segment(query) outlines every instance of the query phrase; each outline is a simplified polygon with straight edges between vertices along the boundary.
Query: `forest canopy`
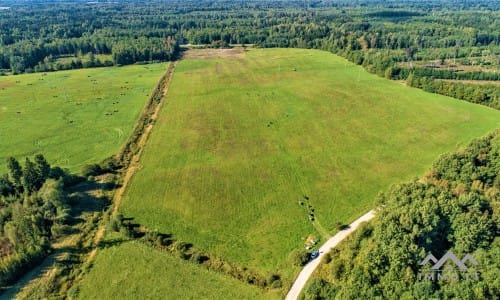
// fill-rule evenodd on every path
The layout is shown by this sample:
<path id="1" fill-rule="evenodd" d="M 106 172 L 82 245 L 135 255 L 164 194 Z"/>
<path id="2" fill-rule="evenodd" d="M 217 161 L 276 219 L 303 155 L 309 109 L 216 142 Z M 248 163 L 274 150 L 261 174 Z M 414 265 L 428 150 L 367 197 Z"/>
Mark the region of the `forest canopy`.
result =
<path id="1" fill-rule="evenodd" d="M 58 167 L 51 167 L 42 154 L 34 156 L 34 160 L 26 158 L 23 167 L 13 156 L 8 159 L 8 172 L 0 177 L 0 286 L 4 286 L 12 281 L 18 276 L 34 265 L 47 255 L 51 240 L 61 234 L 65 229 L 65 225 L 70 219 L 68 202 L 64 189 L 65 185 L 73 183 L 76 178 Z"/>

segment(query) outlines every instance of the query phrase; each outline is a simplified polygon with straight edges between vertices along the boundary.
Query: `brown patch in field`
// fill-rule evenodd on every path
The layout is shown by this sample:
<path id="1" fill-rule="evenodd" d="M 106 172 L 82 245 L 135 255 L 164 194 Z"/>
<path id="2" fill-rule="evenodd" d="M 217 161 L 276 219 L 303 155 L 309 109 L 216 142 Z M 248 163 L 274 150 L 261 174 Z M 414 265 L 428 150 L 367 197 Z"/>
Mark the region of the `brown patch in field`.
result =
<path id="1" fill-rule="evenodd" d="M 249 66 L 249 64 L 247 60 L 243 59 L 237 61 L 245 68 L 243 69 L 247 69 Z"/>
<path id="2" fill-rule="evenodd" d="M 313 246 L 317 243 L 317 239 L 314 236 L 310 235 L 306 238 L 306 240 L 304 244 L 307 246 Z"/>
<path id="3" fill-rule="evenodd" d="M 238 59 L 243 58 L 244 53 L 244 49 L 241 47 L 233 47 L 235 48 L 223 49 L 210 49 L 212 48 L 204 49 L 190 49 L 184 52 L 183 58 L 188 59 L 204 59 L 231 58 Z"/>
<path id="4" fill-rule="evenodd" d="M 10 87 L 15 85 L 15 83 L 10 81 L 0 81 L 0 88 L 3 88 Z"/>
<path id="5" fill-rule="evenodd" d="M 272 177 L 270 172 L 266 170 L 265 170 L 260 169 L 256 171 L 255 174 L 258 178 L 265 182 L 272 179 L 270 178 Z"/>
<path id="6" fill-rule="evenodd" d="M 375 172 L 380 174 L 381 173 L 385 172 L 386 167 L 385 164 L 379 163 L 378 163 L 374 165 L 372 169 Z"/>
<path id="7" fill-rule="evenodd" d="M 215 66 L 215 72 L 216 74 L 220 74 L 223 73 L 224 68 L 221 63 L 216 63 Z"/>

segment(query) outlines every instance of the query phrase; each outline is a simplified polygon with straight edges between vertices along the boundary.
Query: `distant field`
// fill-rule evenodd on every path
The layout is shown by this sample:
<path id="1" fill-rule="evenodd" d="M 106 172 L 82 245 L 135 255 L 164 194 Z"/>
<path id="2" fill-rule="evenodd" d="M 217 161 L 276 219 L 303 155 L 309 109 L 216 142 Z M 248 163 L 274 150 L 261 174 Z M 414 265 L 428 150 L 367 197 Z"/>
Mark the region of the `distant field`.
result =
<path id="1" fill-rule="evenodd" d="M 173 233 L 174 238 L 193 243 L 195 247 L 264 273 L 277 272 L 283 275 L 285 283 L 291 282 L 297 270 L 286 259 L 292 250 L 303 248 L 305 238 L 311 234 L 318 237 L 335 232 L 337 223 L 346 224 L 373 207 L 374 196 L 389 185 L 421 175 L 439 155 L 500 126 L 500 113 L 492 109 L 446 97 L 428 93 L 377 77 L 335 55 L 323 51 L 290 49 L 256 49 L 239 55 L 230 55 L 226 58 L 182 60 L 177 67 L 167 100 L 142 156 L 143 168 L 137 172 L 123 200 L 121 211 L 136 222 L 165 233 Z M 316 223 L 309 222 L 307 204 L 311 204 L 315 211 Z"/>
<path id="2" fill-rule="evenodd" d="M 136 242 L 125 242 L 99 251 L 94 262 L 94 266 L 78 287 L 77 299 L 210 299 L 273 299 L 273 295 L 265 294 L 259 288 L 248 286 L 236 280 L 217 273 L 210 272 L 194 264 L 175 258 Z"/>
<path id="3" fill-rule="evenodd" d="M 97 162 L 117 152 L 133 129 L 134 125 L 152 90 L 165 70 L 165 64 L 155 64 L 151 65 L 131 66 L 117 68 L 83 69 L 79 70 L 0 77 L 0 174 L 6 170 L 5 160 L 9 156 L 14 156 L 20 159 L 42 152 L 52 164 L 70 168 L 73 171 L 80 171 L 84 164 Z"/>

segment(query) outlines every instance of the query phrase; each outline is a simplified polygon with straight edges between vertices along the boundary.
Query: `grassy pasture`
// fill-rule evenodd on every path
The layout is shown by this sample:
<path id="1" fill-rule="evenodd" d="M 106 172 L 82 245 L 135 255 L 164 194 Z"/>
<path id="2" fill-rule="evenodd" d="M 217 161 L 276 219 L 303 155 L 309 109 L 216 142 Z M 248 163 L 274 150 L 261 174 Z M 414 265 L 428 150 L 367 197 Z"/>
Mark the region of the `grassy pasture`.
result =
<path id="1" fill-rule="evenodd" d="M 79 70 L 0 77 L 0 174 L 6 170 L 5 157 L 13 156 L 23 159 L 37 153 L 43 153 L 52 164 L 67 167 L 73 171 L 79 171 L 84 164 L 97 162 L 117 152 L 130 134 L 141 111 L 153 88 L 165 70 L 165 64 L 151 64 L 153 65 L 130 66 L 118 68 L 81 69 Z"/>
<path id="2" fill-rule="evenodd" d="M 265 293 L 258 288 L 249 286 L 234 279 L 226 277 L 220 274 L 211 272 L 191 263 L 175 258 L 136 242 L 124 242 L 103 249 L 98 252 L 93 267 L 85 278 L 77 286 L 77 299 L 210 299 L 278 299 L 274 294 Z M 112 243 L 117 241 L 109 236 L 106 242 Z"/>
<path id="3" fill-rule="evenodd" d="M 267 274 L 274 271 L 282 274 L 286 282 L 291 282 L 296 271 L 286 260 L 290 252 L 303 247 L 305 238 L 310 234 L 317 236 L 335 232 L 337 223 L 348 223 L 372 208 L 375 195 L 390 185 L 422 174 L 440 153 L 452 150 L 470 140 L 500 126 L 500 113 L 492 109 L 425 92 L 377 77 L 335 55 L 323 51 L 291 49 L 254 49 L 239 57 L 208 59 L 187 59 L 179 62 L 167 99 L 141 159 L 143 167 L 134 177 L 123 199 L 121 211 L 139 223 L 166 233 L 173 233 L 175 238 L 193 243 L 196 247 Z M 316 220 L 313 224 L 308 218 L 307 204 L 314 208 Z"/>

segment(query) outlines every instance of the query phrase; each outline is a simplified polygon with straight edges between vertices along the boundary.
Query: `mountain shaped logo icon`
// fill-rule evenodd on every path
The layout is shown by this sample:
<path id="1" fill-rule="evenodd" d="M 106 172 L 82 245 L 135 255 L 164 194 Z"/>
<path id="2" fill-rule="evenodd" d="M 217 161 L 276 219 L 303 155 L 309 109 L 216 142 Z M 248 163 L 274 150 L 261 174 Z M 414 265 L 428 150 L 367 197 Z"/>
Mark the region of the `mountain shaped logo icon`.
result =
<path id="1" fill-rule="evenodd" d="M 469 263 L 473 265 L 478 265 L 478 262 L 469 254 L 465 255 L 461 261 L 452 251 L 447 251 L 445 255 L 438 260 L 430 252 L 419 265 L 426 265 L 431 262 L 435 264 L 430 268 L 434 270 L 439 270 L 447 261 L 451 261 L 462 271 L 469 270 L 465 263 Z"/>
<path id="2" fill-rule="evenodd" d="M 468 254 L 460 261 L 465 264 L 466 262 L 470 262 L 472 264 L 477 266 L 478 265 L 480 264 L 471 256 L 473 255 Z"/>
<path id="3" fill-rule="evenodd" d="M 438 260 L 431 254 L 433 253 L 429 253 L 429 255 L 427 255 L 425 259 L 419 264 L 421 265 L 425 265 L 429 263 L 429 261 L 432 261 L 434 264 L 437 263 Z"/>

